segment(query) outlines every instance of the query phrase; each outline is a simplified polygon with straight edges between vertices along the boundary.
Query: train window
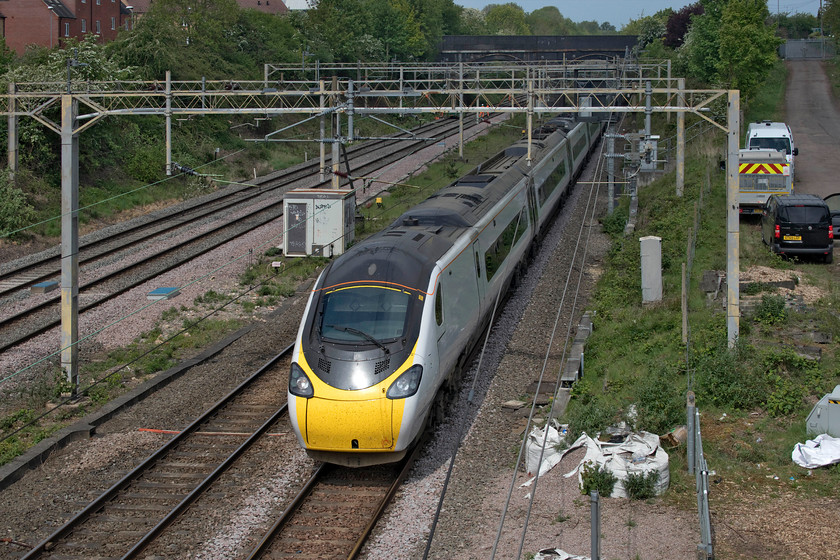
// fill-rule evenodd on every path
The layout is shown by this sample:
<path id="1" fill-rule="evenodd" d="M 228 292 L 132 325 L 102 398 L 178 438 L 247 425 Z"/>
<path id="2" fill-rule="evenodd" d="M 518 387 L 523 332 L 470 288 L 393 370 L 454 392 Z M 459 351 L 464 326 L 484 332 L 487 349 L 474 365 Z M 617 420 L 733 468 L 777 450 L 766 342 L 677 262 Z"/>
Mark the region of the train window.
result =
<path id="1" fill-rule="evenodd" d="M 476 252 L 475 256 L 476 262 L 476 269 L 477 277 L 480 278 L 481 276 L 481 271 L 479 254 Z"/>
<path id="2" fill-rule="evenodd" d="M 321 337 L 339 342 L 357 343 L 372 339 L 379 341 L 387 341 L 402 336 L 405 331 L 411 300 L 410 294 L 398 289 L 367 286 L 360 286 L 334 290 L 326 293 L 323 298 L 321 321 L 319 328 Z"/>
<path id="3" fill-rule="evenodd" d="M 586 136 L 582 134 L 575 140 L 573 147 L 573 156 L 576 161 L 585 148 L 586 144 Z"/>
<path id="4" fill-rule="evenodd" d="M 488 282 L 501 267 L 515 243 L 521 239 L 527 228 L 527 219 L 524 215 L 524 210 L 515 216 L 505 228 L 495 242 L 491 244 L 489 249 L 485 254 L 485 265 Z"/>
<path id="5" fill-rule="evenodd" d="M 540 207 L 542 207 L 546 201 L 557 188 L 566 175 L 566 162 L 564 158 L 551 174 L 538 191 L 538 195 Z"/>
<path id="6" fill-rule="evenodd" d="M 440 283 L 438 283 L 435 304 L 435 316 L 437 325 L 442 325 L 443 321 L 443 300 L 442 287 Z"/>

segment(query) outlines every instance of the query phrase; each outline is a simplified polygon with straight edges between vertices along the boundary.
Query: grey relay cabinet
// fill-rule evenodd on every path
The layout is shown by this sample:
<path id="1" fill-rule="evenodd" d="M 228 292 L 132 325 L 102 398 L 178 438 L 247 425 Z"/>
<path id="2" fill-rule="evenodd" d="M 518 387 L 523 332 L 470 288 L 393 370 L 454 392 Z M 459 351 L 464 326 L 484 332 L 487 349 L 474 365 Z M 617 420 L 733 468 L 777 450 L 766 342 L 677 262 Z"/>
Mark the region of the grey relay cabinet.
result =
<path id="1" fill-rule="evenodd" d="M 313 255 L 330 257 L 342 254 L 344 250 L 354 239 L 355 225 L 355 191 L 341 189 L 296 189 L 286 193 L 283 200 L 284 218 L 284 234 L 283 251 L 286 256 L 304 256 Z"/>

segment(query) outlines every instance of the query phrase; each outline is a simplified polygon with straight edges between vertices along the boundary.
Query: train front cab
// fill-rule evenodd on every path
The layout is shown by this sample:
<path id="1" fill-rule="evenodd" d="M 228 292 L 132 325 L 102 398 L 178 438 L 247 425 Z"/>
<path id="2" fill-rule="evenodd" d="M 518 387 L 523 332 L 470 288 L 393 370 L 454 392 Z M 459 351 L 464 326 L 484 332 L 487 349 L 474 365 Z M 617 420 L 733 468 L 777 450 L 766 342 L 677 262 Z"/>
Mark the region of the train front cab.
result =
<path id="1" fill-rule="evenodd" d="M 411 404 L 406 418 L 407 398 L 388 398 L 388 388 L 407 371 L 414 358 L 414 353 L 393 375 L 375 385 L 365 389 L 350 391 L 340 390 L 330 386 L 316 377 L 304 357 L 300 355 L 297 364 L 312 382 L 312 396 L 308 398 L 290 394 L 289 405 L 289 415 L 295 419 L 292 423 L 299 442 L 313 459 L 353 467 L 360 467 L 398 461 L 403 458 L 410 445 L 398 445 L 401 430 L 410 426 Z"/>
<path id="2" fill-rule="evenodd" d="M 313 291 L 300 329 L 290 372 L 289 389 L 289 412 L 292 426 L 300 443 L 315 460 L 356 467 L 398 461 L 419 436 L 434 393 L 428 394 L 436 372 L 436 349 L 428 344 L 421 332 L 420 317 L 428 314 L 426 302 L 430 294 L 418 290 L 380 282 L 356 282 Z M 383 308 L 388 308 L 392 314 L 390 321 L 382 318 Z"/>

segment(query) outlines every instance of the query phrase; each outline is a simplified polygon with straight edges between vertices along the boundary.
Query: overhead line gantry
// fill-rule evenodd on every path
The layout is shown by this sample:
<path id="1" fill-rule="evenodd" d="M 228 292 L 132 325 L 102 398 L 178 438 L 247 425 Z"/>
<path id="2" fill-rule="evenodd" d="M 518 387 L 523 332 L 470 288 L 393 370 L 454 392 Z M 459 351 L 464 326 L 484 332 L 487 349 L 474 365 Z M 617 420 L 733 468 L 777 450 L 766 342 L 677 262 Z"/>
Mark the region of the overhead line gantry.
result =
<path id="1" fill-rule="evenodd" d="M 18 168 L 17 123 L 20 117 L 31 117 L 61 136 L 62 230 L 62 314 L 61 364 L 74 389 L 78 379 L 78 161 L 79 135 L 105 117 L 134 116 L 163 116 L 166 121 L 166 174 L 172 174 L 172 119 L 206 115 L 302 116 L 297 125 L 317 117 L 321 120 L 321 137 L 311 140 L 320 142 L 321 175 L 325 173 L 325 145 L 333 145 L 332 166 L 337 171 L 338 144 L 363 139 L 355 136 L 353 118 L 362 117 L 380 118 L 386 115 L 451 115 L 460 118 L 459 151 L 463 145 L 463 119 L 490 113 L 526 114 L 527 136 L 530 144 L 534 116 L 576 113 L 587 119 L 608 120 L 610 114 L 658 112 L 677 116 L 677 191 L 681 194 L 684 178 L 684 116 L 691 113 L 727 133 L 727 284 L 728 288 L 727 321 L 730 346 L 738 336 L 738 229 L 737 196 L 739 128 L 739 91 L 685 89 L 683 78 L 672 78 L 669 63 L 632 64 L 623 59 L 560 63 L 530 63 L 381 64 L 292 66 L 266 65 L 263 80 L 209 80 L 173 81 L 168 71 L 163 81 L 73 81 L 68 61 L 68 81 L 48 83 L 13 83 L 0 99 L 0 113 L 8 116 L 10 171 L 14 174 Z M 326 118 L 336 118 L 335 136 L 326 139 L 323 124 Z M 347 118 L 347 133 L 342 137 L 339 118 Z M 275 141 L 280 130 L 266 135 L 264 141 Z M 334 186 L 338 187 L 338 176 L 333 173 Z"/>

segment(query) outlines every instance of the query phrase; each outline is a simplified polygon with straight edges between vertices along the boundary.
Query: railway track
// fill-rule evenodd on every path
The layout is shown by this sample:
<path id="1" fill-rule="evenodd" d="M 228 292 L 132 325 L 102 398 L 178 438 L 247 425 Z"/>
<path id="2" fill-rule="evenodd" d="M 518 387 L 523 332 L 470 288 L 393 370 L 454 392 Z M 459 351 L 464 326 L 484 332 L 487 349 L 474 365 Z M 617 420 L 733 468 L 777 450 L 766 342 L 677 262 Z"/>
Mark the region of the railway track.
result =
<path id="1" fill-rule="evenodd" d="M 25 559 L 44 558 L 136 558 L 175 522 L 187 515 L 204 515 L 199 508 L 189 508 L 206 495 L 223 474 L 241 462 L 255 460 L 249 452 L 286 413 L 285 397 L 289 362 L 292 346 L 289 346 L 207 411 L 190 425 L 28 553 Z"/>
<path id="2" fill-rule="evenodd" d="M 422 446 L 418 445 L 406 459 L 396 464 L 354 469 L 322 464 L 257 546 L 250 552 L 249 559 L 266 558 L 277 559 L 294 558 L 299 560 L 352 559 L 357 557 L 373 528 L 408 473 Z"/>
<path id="3" fill-rule="evenodd" d="M 311 175 L 317 168 L 317 163 L 305 166 L 308 171 L 294 170 L 286 174 L 280 173 L 260 186 L 257 193 L 243 191 L 244 187 L 216 202 L 207 210 L 191 208 L 178 213 L 174 224 L 166 216 L 142 227 L 132 228 L 126 235 L 118 234 L 118 239 L 92 243 L 80 254 L 87 255 L 84 262 L 91 263 L 118 252 L 122 252 L 139 243 L 148 241 L 149 237 L 179 230 L 186 231 L 197 221 L 207 219 L 211 214 L 228 213 L 251 204 L 244 214 L 234 219 L 220 220 L 221 224 L 181 242 L 159 249 L 152 255 L 97 278 L 80 284 L 79 293 L 85 296 L 86 303 L 79 305 L 79 313 L 91 310 L 156 277 L 215 249 L 225 243 L 282 217 L 282 197 L 278 195 L 300 182 L 302 175 Z M 0 353 L 61 325 L 61 319 L 57 309 L 60 303 L 60 295 L 48 296 L 28 308 L 0 320 Z M 384 156 L 372 155 L 385 147 L 381 143 L 356 151 L 353 173 L 360 175 L 372 174 L 424 146 L 426 141 L 399 144 Z M 7 294 L 45 279 L 54 278 L 60 263 L 49 258 L 41 262 L 7 271 L 4 282 L 8 285 Z M 414 133 L 445 135 L 457 132 L 457 122 L 443 122 L 421 127 Z M 315 187 L 325 185 L 316 183 L 308 186 Z"/>
<path id="4" fill-rule="evenodd" d="M 80 243 L 80 265 L 93 263 L 103 258 L 148 241 L 151 236 L 159 236 L 188 227 L 196 222 L 233 209 L 255 199 L 288 187 L 300 181 L 308 180 L 318 172 L 320 163 L 314 159 L 292 168 L 261 177 L 250 185 L 231 186 L 220 191 L 210 200 L 206 199 L 173 211 L 168 211 L 148 220 L 123 229 L 118 233 L 102 239 L 94 239 Z M 18 263 L 0 269 L 0 298 L 4 298 L 17 291 L 28 288 L 38 283 L 55 279 L 60 274 L 61 256 L 57 249 L 33 262 Z M 375 140 L 349 148 L 346 154 L 358 161 L 394 144 L 394 140 Z M 419 127 L 413 131 L 414 136 L 427 137 L 441 134 L 449 135 L 458 129 L 452 122 L 436 122 Z M 420 140 L 402 146 L 399 153 L 404 154 L 406 149 L 414 150 L 428 141 Z"/>
<path id="5" fill-rule="evenodd" d="M 181 553 L 201 539 L 182 527 L 202 520 L 214 506 L 202 506 L 204 500 L 211 502 L 241 482 L 224 481 L 225 474 L 247 467 L 261 474 L 255 463 L 276 459 L 273 452 L 256 452 L 258 444 L 280 426 L 287 411 L 285 400 L 288 369 L 292 346 L 289 346 L 86 507 L 27 553 L 23 559 L 158 558 L 165 551 Z M 419 444 L 409 457 L 399 464 L 352 470 L 321 463 L 274 522 L 255 539 L 258 543 L 247 558 L 295 558 L 299 559 L 356 558 L 370 533 L 409 471 L 420 450 Z M 223 497 L 217 508 L 229 506 Z M 289 432 L 281 432 L 280 436 L 293 437 Z"/>

